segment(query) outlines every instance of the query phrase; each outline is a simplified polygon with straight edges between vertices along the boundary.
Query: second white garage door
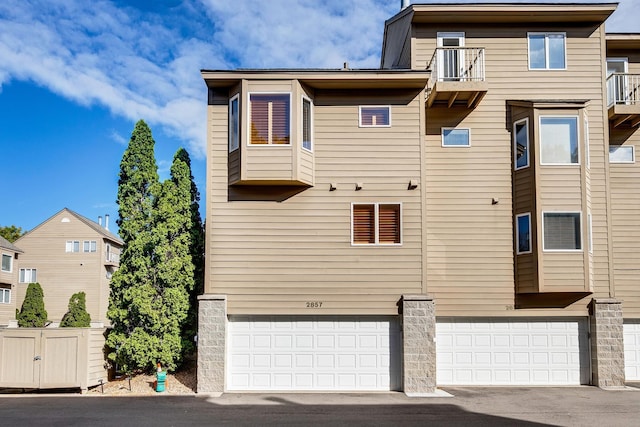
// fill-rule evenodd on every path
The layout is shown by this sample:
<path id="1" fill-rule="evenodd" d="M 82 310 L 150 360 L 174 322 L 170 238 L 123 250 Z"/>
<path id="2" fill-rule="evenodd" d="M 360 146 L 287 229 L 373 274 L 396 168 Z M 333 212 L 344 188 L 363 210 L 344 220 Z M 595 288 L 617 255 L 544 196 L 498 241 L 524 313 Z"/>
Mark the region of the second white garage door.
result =
<path id="1" fill-rule="evenodd" d="M 437 385 L 576 385 L 589 383 L 589 357 L 587 324 L 586 319 L 553 319 L 544 321 L 528 319 L 445 319 L 439 318 L 436 325 L 437 367 Z"/>
<path id="2" fill-rule="evenodd" d="M 400 388 L 400 329 L 395 317 L 293 316 L 230 316 L 228 325 L 227 389 L 231 391 L 251 390 L 289 391 L 381 391 L 396 390 Z"/>
<path id="3" fill-rule="evenodd" d="M 628 381 L 640 381 L 640 319 L 634 320 L 626 320 L 623 326 L 624 336 L 625 378 Z"/>

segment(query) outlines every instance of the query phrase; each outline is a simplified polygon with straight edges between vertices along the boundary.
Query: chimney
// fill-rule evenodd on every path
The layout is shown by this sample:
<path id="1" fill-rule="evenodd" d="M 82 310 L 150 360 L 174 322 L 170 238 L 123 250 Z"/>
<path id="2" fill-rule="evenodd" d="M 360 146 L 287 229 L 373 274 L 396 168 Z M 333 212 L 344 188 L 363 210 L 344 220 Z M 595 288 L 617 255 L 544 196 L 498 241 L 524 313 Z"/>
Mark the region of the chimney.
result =
<path id="1" fill-rule="evenodd" d="M 104 228 L 107 230 L 109 230 L 109 214 L 105 214 L 105 224 Z"/>
<path id="2" fill-rule="evenodd" d="M 101 227 L 102 225 L 102 216 L 98 216 L 98 223 Z"/>
<path id="3" fill-rule="evenodd" d="M 401 11 L 405 9 L 409 6 L 409 0 L 401 0 Z"/>

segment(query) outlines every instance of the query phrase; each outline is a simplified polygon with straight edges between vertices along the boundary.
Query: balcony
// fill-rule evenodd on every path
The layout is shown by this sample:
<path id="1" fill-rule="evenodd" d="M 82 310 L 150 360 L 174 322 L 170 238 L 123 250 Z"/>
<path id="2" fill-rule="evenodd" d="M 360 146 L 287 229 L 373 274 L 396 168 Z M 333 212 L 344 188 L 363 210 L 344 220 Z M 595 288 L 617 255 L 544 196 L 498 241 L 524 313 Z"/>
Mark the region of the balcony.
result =
<path id="1" fill-rule="evenodd" d="M 119 265 L 119 253 L 111 252 L 107 252 L 106 254 L 105 261 L 105 265 L 112 265 L 116 266 Z"/>
<path id="2" fill-rule="evenodd" d="M 427 90 L 428 95 L 427 102 L 427 108 L 440 105 L 450 108 L 460 106 L 471 109 L 476 107 L 489 89 L 485 79 L 485 63 L 484 48 L 462 47 L 438 47 L 434 53 L 428 66 L 432 74 Z"/>
<path id="3" fill-rule="evenodd" d="M 607 78 L 608 116 L 614 127 L 627 124 L 633 127 L 640 125 L 640 74 L 619 73 L 615 73 Z"/>

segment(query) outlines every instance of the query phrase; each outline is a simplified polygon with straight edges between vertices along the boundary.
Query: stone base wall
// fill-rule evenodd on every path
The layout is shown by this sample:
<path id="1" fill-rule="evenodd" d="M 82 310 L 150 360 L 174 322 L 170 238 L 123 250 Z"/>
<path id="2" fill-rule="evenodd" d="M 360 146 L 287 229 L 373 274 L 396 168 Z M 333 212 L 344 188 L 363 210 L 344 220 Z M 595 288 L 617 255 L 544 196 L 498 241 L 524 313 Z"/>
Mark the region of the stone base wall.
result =
<path id="1" fill-rule="evenodd" d="M 418 396 L 435 392 L 436 386 L 436 377 L 435 304 L 432 297 L 425 295 L 404 295 L 402 299 L 402 307 L 403 361 L 403 371 L 404 393 L 409 396 Z"/>
<path id="2" fill-rule="evenodd" d="M 205 294 L 198 297 L 198 313 L 199 317 L 197 346 L 198 350 L 197 373 L 197 393 L 224 393 L 225 381 L 225 350 L 227 311 L 225 295 L 217 295 Z"/>
<path id="3" fill-rule="evenodd" d="M 623 320 L 621 301 L 613 299 L 593 299 L 590 306 L 591 359 L 592 371 L 592 384 L 603 388 L 612 387 L 623 387 L 625 384 L 624 361 Z"/>

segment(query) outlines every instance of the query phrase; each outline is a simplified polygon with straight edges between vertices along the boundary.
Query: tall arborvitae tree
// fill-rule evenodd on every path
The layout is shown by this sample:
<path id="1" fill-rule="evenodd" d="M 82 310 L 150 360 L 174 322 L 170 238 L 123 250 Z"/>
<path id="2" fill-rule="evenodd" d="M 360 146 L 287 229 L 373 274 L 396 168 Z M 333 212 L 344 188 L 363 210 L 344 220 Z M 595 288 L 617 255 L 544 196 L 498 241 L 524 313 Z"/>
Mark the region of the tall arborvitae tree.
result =
<path id="1" fill-rule="evenodd" d="M 176 157 L 171 167 L 171 178 L 162 184 L 154 204 L 152 239 L 153 243 L 152 260 L 156 274 L 156 285 L 163 303 L 159 310 L 159 320 L 163 335 L 160 342 L 161 348 L 161 363 L 169 369 L 175 368 L 180 361 L 187 343 L 183 339 L 183 332 L 189 309 L 189 295 L 194 285 L 194 268 L 190 251 L 191 234 L 191 220 L 190 171 L 186 163 Z"/>
<path id="2" fill-rule="evenodd" d="M 151 255 L 154 243 L 151 237 L 154 200 L 159 184 L 157 169 L 154 153 L 154 141 L 149 128 L 143 120 L 136 123 L 127 149 L 124 154 L 120 166 L 117 202 L 119 206 L 119 217 L 117 221 L 120 235 L 124 243 L 118 270 L 114 273 L 111 281 L 109 307 L 107 315 L 112 322 L 112 329 L 107 339 L 107 345 L 113 350 L 109 355 L 110 360 L 116 362 L 120 369 L 127 372 L 153 368 L 159 359 L 161 338 L 164 332 L 161 327 L 159 308 L 163 302 L 158 296 L 158 290 Z"/>
<path id="3" fill-rule="evenodd" d="M 48 313 L 45 309 L 44 300 L 44 296 L 42 288 L 39 283 L 30 283 L 27 288 L 24 300 L 21 309 L 17 315 L 17 320 L 19 327 L 44 327 L 47 322 Z"/>
<path id="4" fill-rule="evenodd" d="M 194 268 L 194 286 L 190 293 L 189 303 L 189 312 L 183 332 L 184 344 L 185 353 L 194 350 L 194 338 L 197 332 L 197 306 L 198 308 L 197 296 L 204 293 L 204 249 L 205 241 L 204 228 L 199 209 L 200 195 L 194 180 L 191 169 L 191 163 L 189 155 L 186 150 L 181 148 L 177 152 L 174 159 L 174 164 L 179 161 L 184 162 L 188 169 L 190 185 L 190 202 L 191 224 L 190 237 L 191 235 L 190 248 L 190 252 Z M 171 177 L 176 181 L 176 176 Z"/>
<path id="5" fill-rule="evenodd" d="M 68 310 L 63 317 L 60 323 L 60 327 L 89 327 L 92 319 L 86 309 L 86 293 L 82 291 L 72 295 L 69 301 Z"/>

